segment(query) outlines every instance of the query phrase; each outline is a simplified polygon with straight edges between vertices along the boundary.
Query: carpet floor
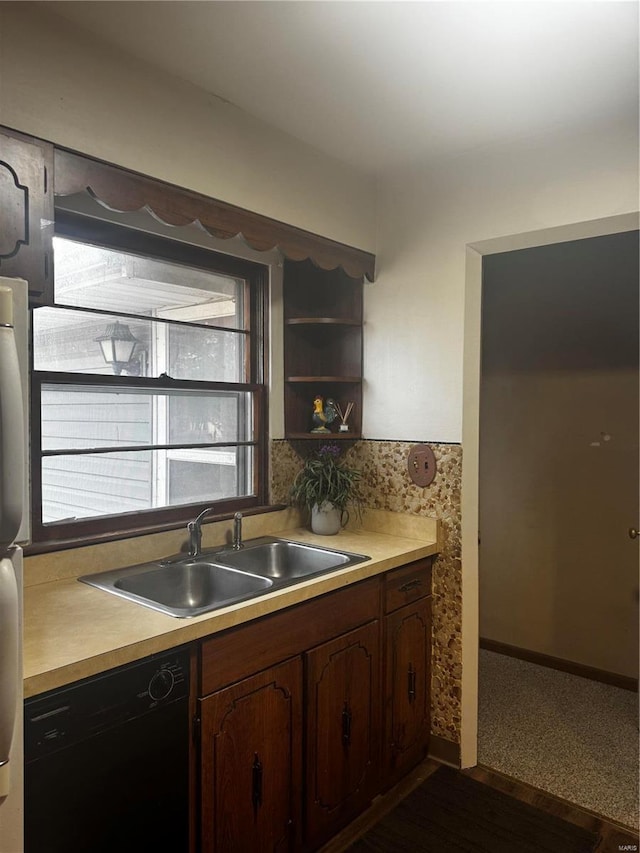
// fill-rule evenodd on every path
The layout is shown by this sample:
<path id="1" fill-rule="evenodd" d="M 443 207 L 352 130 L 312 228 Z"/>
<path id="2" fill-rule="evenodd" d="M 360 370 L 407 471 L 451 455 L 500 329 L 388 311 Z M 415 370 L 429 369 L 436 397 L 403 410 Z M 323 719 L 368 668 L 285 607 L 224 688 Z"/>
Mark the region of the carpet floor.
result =
<path id="1" fill-rule="evenodd" d="M 479 673 L 479 713 L 478 762 L 634 829 L 638 830 L 638 694 L 594 681 L 481 649 Z"/>
<path id="2" fill-rule="evenodd" d="M 598 840 L 595 834 L 514 798 L 448 767 L 441 767 L 349 848 L 350 853 L 465 853 L 593 853 Z"/>

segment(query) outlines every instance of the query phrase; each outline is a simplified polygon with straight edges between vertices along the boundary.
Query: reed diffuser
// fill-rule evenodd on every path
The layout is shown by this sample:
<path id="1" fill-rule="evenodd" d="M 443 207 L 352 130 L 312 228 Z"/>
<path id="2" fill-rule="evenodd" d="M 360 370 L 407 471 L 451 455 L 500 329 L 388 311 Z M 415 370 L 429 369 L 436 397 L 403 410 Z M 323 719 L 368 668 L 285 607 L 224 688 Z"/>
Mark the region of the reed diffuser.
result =
<path id="1" fill-rule="evenodd" d="M 348 402 L 344 411 L 342 409 L 339 403 L 334 401 L 334 407 L 336 411 L 342 422 L 339 426 L 339 432 L 349 432 L 349 427 L 347 421 L 353 409 L 354 403 L 352 402 Z"/>

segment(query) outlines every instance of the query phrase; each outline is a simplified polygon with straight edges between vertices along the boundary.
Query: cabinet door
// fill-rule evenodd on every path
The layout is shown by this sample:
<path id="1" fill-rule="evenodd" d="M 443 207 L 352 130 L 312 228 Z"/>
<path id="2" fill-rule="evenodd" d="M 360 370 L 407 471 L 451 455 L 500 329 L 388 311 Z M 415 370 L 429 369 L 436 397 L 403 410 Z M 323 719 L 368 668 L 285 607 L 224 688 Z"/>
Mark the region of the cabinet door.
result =
<path id="1" fill-rule="evenodd" d="M 386 707 L 384 773 L 384 788 L 395 782 L 426 755 L 430 731 L 431 616 L 431 598 L 426 598 L 402 608 L 386 617 L 386 681 L 385 685 Z"/>
<path id="2" fill-rule="evenodd" d="M 201 726 L 202 850 L 211 853 L 286 851 L 295 849 L 299 832 L 302 777 L 301 717 L 302 667 L 301 658 L 295 658 L 200 700 Z"/>
<path id="3" fill-rule="evenodd" d="M 50 301 L 52 296 L 52 239 L 54 226 L 53 179 L 53 145 L 8 131 L 1 130 L 0 135 L 0 276 L 20 277 L 28 281 L 30 301 L 34 303 Z"/>
<path id="4" fill-rule="evenodd" d="M 378 780 L 380 739 L 379 654 L 379 626 L 376 620 L 316 648 L 307 654 L 307 783 L 306 816 L 307 842 L 312 849 L 354 815 L 365 807 L 375 792 Z"/>

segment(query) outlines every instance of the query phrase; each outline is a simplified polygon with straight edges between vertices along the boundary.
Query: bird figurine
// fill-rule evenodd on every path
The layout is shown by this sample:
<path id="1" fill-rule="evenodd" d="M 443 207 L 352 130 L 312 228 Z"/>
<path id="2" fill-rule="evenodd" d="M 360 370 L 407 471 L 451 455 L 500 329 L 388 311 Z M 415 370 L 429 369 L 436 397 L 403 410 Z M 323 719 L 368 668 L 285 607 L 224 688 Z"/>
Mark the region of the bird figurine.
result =
<path id="1" fill-rule="evenodd" d="M 321 396 L 317 395 L 314 400 L 313 405 L 313 411 L 312 420 L 315 427 L 310 431 L 313 433 L 329 433 L 330 431 L 326 426 L 336 420 L 337 414 L 334 402 L 331 398 L 327 398 L 326 404 Z"/>

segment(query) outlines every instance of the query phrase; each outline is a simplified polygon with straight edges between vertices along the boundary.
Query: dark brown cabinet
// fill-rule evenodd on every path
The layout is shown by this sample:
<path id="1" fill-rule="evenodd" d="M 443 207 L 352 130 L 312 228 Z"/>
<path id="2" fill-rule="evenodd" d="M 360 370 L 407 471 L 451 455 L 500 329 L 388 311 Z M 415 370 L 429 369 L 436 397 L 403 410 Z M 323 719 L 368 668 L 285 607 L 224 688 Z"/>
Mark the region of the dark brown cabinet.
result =
<path id="1" fill-rule="evenodd" d="M 53 145 L 2 128 L 0 132 L 0 275 L 23 278 L 28 281 L 30 303 L 37 304 L 50 302 L 52 297 L 53 276 L 52 240 L 54 229 L 53 169 Z"/>
<path id="2" fill-rule="evenodd" d="M 379 769 L 380 720 L 379 651 L 380 580 L 375 578 L 308 601 L 206 639 L 200 644 L 200 744 L 199 753 L 202 850 L 207 853 L 314 849 L 320 836 L 365 806 L 375 791 Z M 326 758 L 325 744 L 337 736 L 339 762 L 348 757 L 340 772 L 346 779 L 333 779 L 336 763 L 323 764 L 323 795 L 329 798 L 331 789 L 339 791 L 339 802 L 328 818 L 318 819 L 307 814 L 302 825 L 300 817 L 310 752 L 318 748 L 316 736 L 322 739 L 320 761 Z M 318 696 L 322 706 L 311 723 L 310 678 L 318 683 Z M 325 672 L 318 662 L 328 655 L 330 664 Z M 351 715 L 351 729 L 342 714 L 346 709 Z M 349 733 L 349 743 L 342 739 Z"/>
<path id="3" fill-rule="evenodd" d="M 228 853 L 232 851 L 255 851 L 259 853 L 294 850 L 299 846 L 302 764 L 302 663 L 300 658 L 295 658 L 200 700 L 201 740 L 201 827 L 202 849 L 208 853 Z"/>
<path id="4" fill-rule="evenodd" d="M 425 755 L 429 736 L 431 629 L 431 558 L 427 558 L 222 632 L 202 641 L 199 646 L 199 700 L 200 744 L 196 760 L 199 767 L 200 834 L 203 853 L 316 850 Z"/>
<path id="5" fill-rule="evenodd" d="M 362 810 L 376 792 L 379 769 L 380 722 L 379 681 L 379 642 L 377 620 L 310 651 L 306 657 L 307 720 L 306 825 L 308 846 L 314 849 L 352 816 Z"/>
<path id="6" fill-rule="evenodd" d="M 348 420 L 349 432 L 339 432 L 340 418 L 328 426 L 335 439 L 360 438 L 362 426 L 362 280 L 349 277 L 340 268 L 328 271 L 321 270 L 310 261 L 286 261 L 284 269 L 284 329 L 285 407 L 285 436 L 291 439 L 323 437 L 312 433 L 313 399 L 318 395 L 325 399 L 335 399 L 344 412 L 349 402 L 355 404 Z"/>
<path id="7" fill-rule="evenodd" d="M 386 584 L 385 607 L 387 614 L 385 618 L 385 727 L 383 765 L 383 787 L 390 787 L 426 756 L 430 736 L 431 662 L 431 560 L 422 560 L 387 575 Z"/>
<path id="8" fill-rule="evenodd" d="M 403 608 L 386 617 L 386 710 L 384 772 L 385 787 L 390 786 L 426 756 L 430 731 L 430 667 L 431 645 L 431 598 L 427 598 Z"/>

